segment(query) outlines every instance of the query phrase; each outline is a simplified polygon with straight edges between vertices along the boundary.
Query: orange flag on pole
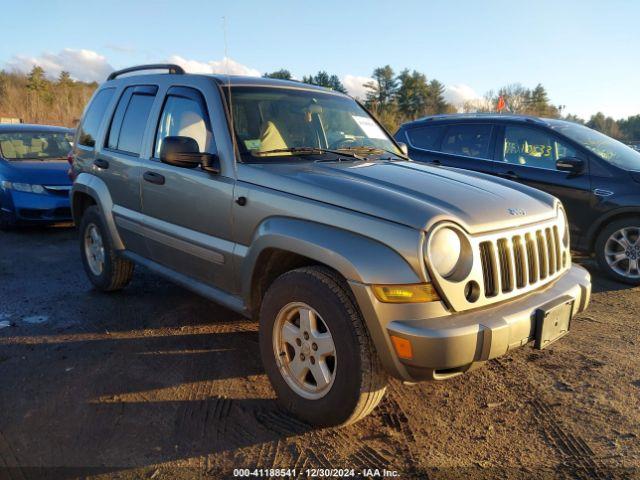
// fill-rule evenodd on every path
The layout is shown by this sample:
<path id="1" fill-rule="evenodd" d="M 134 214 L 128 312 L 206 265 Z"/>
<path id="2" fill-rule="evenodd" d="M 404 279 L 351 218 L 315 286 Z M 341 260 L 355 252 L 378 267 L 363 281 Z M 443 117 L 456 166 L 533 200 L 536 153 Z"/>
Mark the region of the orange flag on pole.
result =
<path id="1" fill-rule="evenodd" d="M 498 100 L 497 107 L 497 111 L 500 112 L 506 107 L 506 103 L 503 97 L 504 96 L 500 96 Z"/>

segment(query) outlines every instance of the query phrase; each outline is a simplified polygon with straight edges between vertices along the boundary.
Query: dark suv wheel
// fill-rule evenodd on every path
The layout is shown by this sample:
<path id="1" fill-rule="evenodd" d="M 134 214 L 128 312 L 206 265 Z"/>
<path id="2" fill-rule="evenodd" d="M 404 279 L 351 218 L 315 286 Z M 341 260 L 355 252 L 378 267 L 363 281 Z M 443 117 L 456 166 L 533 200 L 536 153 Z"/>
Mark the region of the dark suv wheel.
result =
<path id="1" fill-rule="evenodd" d="M 375 349 L 344 280 L 332 271 L 321 267 L 305 267 L 283 274 L 269 288 L 263 301 L 260 313 L 260 348 L 264 367 L 282 406 L 304 421 L 317 426 L 343 425 L 355 422 L 369 414 L 384 396 L 387 378 L 379 362 Z"/>
<path id="2" fill-rule="evenodd" d="M 117 256 L 99 210 L 97 206 L 90 206 L 85 211 L 82 217 L 79 228 L 81 257 L 85 272 L 95 287 L 103 291 L 112 291 L 124 288 L 131 280 L 134 269 L 134 263 Z"/>
<path id="3" fill-rule="evenodd" d="M 609 223 L 598 235 L 595 245 L 595 253 L 600 268 L 610 277 L 618 281 L 634 285 L 640 285 L 640 217 L 629 217 Z"/>

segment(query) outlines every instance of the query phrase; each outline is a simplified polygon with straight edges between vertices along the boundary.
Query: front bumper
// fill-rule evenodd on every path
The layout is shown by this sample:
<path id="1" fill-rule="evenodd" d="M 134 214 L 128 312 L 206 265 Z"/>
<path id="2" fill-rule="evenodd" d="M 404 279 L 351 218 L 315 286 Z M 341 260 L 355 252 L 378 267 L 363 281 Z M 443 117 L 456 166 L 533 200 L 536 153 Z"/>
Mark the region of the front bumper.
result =
<path id="1" fill-rule="evenodd" d="M 572 317 L 587 308 L 591 291 L 590 275 L 584 268 L 574 265 L 563 275 L 549 285 L 523 296 L 486 308 L 430 318 L 411 319 L 416 317 L 410 314 L 402 318 L 403 311 L 408 312 L 407 308 L 389 309 L 385 304 L 381 304 L 368 292 L 369 288 L 365 286 L 352 285 L 383 363 L 390 373 L 408 381 L 443 379 L 460 374 L 486 361 L 502 355 L 533 340 L 536 326 L 535 317 L 536 310 L 560 298 L 566 297 L 574 300 Z M 409 340 L 413 348 L 413 358 L 409 360 L 400 359 L 396 356 L 390 341 L 389 334 Z"/>
<path id="2" fill-rule="evenodd" d="M 25 224 L 67 222 L 72 220 L 71 215 L 69 195 L 67 191 L 62 191 L 58 193 L 52 193 L 48 192 L 40 194 L 25 192 L 13 191 L 5 193 L 4 200 L 2 203 L 2 215 L 12 223 Z"/>

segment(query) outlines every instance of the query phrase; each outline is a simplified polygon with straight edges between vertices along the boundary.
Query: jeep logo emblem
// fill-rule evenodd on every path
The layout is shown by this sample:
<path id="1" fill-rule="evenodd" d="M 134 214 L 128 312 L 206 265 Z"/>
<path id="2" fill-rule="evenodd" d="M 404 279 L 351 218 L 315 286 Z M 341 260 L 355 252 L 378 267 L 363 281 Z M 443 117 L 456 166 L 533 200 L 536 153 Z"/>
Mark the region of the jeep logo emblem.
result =
<path id="1" fill-rule="evenodd" d="M 526 215 L 526 211 L 522 209 L 518 208 L 508 208 L 507 210 L 510 215 L 515 216 L 524 216 Z"/>

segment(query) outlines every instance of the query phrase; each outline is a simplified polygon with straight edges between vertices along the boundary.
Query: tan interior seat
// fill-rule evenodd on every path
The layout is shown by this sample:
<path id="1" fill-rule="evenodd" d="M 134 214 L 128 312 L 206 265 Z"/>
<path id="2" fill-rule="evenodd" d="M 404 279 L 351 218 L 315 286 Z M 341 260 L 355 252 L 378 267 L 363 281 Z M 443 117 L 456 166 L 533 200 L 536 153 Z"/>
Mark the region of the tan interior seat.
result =
<path id="1" fill-rule="evenodd" d="M 7 158 L 15 158 L 17 157 L 17 153 L 15 148 L 13 144 L 10 140 L 2 140 L 4 141 L 0 142 L 0 147 L 2 151 L 2 154 Z"/>
<path id="2" fill-rule="evenodd" d="M 288 147 L 275 123 L 271 121 L 267 121 L 262 130 L 260 137 L 260 146 L 257 152 L 266 152 L 272 150 L 283 149 Z M 265 154 L 268 155 L 283 155 L 283 153 L 277 153 L 275 154 Z"/>

